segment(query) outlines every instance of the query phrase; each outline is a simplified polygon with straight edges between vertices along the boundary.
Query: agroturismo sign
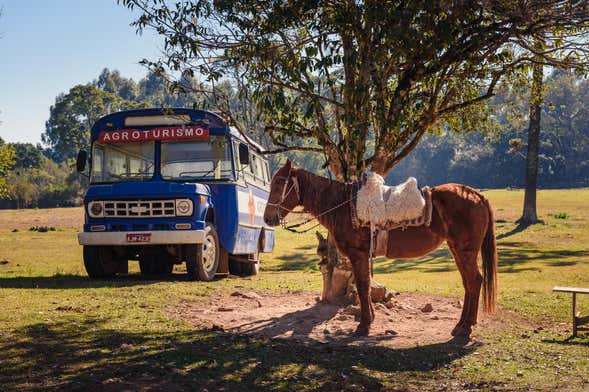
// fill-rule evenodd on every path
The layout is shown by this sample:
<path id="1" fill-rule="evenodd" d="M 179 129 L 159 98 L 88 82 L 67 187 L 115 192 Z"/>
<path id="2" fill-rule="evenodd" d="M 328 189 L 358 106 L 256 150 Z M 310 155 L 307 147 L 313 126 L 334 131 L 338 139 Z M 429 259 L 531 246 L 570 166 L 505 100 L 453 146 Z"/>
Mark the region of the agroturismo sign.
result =
<path id="1" fill-rule="evenodd" d="M 98 141 L 102 143 L 139 142 L 146 141 L 171 140 L 209 138 L 209 131 L 207 128 L 197 127 L 161 127 L 146 130 L 128 129 L 108 131 L 104 131 L 99 134 Z"/>

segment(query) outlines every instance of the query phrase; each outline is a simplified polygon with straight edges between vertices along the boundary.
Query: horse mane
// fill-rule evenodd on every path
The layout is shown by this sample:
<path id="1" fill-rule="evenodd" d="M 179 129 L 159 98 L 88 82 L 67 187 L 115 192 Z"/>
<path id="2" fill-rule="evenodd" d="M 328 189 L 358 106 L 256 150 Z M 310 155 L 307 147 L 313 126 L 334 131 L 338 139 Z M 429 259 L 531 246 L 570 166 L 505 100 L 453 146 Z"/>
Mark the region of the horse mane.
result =
<path id="1" fill-rule="evenodd" d="M 300 184 L 301 202 L 308 212 L 316 216 L 332 208 L 345 202 L 350 199 L 350 187 L 353 185 L 323 177 L 303 169 L 297 167 L 295 175 Z M 350 221 L 350 208 L 348 204 L 344 204 L 335 210 L 320 217 L 319 220 L 329 230 L 339 224 L 344 224 L 346 218 Z"/>

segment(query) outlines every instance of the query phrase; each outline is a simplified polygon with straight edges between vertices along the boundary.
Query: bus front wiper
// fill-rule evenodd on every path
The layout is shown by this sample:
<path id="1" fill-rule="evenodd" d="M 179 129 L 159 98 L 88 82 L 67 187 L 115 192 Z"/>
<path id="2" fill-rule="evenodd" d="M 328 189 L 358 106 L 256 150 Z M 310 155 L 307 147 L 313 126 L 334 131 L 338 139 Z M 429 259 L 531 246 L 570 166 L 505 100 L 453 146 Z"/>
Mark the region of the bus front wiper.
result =
<path id="1" fill-rule="evenodd" d="M 198 175 L 198 173 L 203 173 L 200 171 L 191 171 L 181 172 L 177 175 L 180 177 L 202 178 L 206 177 L 212 173 L 215 169 L 212 169 L 202 175 Z"/>
<path id="2" fill-rule="evenodd" d="M 150 174 L 148 173 L 137 172 L 133 173 L 127 173 L 119 174 L 108 172 L 108 175 L 113 178 L 120 179 L 129 179 L 134 178 L 141 177 L 145 178 L 150 176 Z"/>

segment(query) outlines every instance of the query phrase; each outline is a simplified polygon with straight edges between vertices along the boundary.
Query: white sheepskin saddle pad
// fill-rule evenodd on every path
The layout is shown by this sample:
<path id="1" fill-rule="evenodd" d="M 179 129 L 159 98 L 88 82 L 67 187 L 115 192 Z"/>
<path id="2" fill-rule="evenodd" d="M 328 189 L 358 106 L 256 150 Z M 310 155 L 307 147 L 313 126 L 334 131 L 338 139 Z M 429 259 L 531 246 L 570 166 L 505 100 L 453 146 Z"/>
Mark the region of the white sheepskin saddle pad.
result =
<path id="1" fill-rule="evenodd" d="M 407 226 L 403 222 L 414 222 L 419 221 L 423 224 L 422 217 L 423 219 L 426 202 L 420 190 L 417 185 L 417 180 L 411 177 L 405 182 L 396 186 L 385 186 L 383 177 L 375 173 L 369 173 L 366 182 L 357 192 L 356 207 L 356 213 L 359 225 L 368 226 L 372 224 L 379 229 L 391 229 L 395 227 Z"/>

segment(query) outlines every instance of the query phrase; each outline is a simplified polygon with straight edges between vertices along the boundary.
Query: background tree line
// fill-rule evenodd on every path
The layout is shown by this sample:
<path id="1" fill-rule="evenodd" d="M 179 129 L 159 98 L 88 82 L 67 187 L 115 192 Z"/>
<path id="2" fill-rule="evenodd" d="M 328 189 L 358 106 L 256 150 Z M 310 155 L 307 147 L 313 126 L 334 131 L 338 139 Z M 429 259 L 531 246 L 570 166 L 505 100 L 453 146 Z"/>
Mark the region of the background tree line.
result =
<path id="1" fill-rule="evenodd" d="M 448 182 L 459 182 L 482 188 L 503 188 L 508 187 L 521 188 L 525 186 L 525 141 L 527 137 L 527 112 L 529 105 L 529 93 L 514 91 L 503 91 L 491 103 L 493 115 L 500 125 L 497 131 L 486 135 L 477 133 L 459 134 L 444 132 L 440 135 L 432 135 L 425 138 L 416 149 L 391 172 L 388 178 L 392 183 L 402 181 L 408 174 L 417 177 L 421 182 L 432 185 Z M 541 108 L 542 112 L 538 185 L 543 188 L 569 188 L 589 186 L 589 81 L 571 71 L 554 71 L 545 81 L 545 98 Z"/>
<path id="2" fill-rule="evenodd" d="M 167 81 L 155 72 L 150 72 L 138 82 L 123 76 L 117 71 L 104 69 L 97 79 L 85 85 L 74 86 L 66 93 L 59 95 L 51 108 L 45 131 L 42 135 L 43 146 L 26 143 L 5 143 L 0 140 L 0 208 L 47 207 L 78 205 L 86 183 L 73 169 L 73 160 L 79 148 L 88 148 L 89 130 L 95 120 L 111 112 L 138 107 L 213 107 L 215 102 L 206 102 L 204 95 L 185 89 L 169 90 Z M 424 137 L 412 153 L 398 164 L 387 176 L 388 183 L 398 183 L 413 175 L 423 184 L 434 185 L 446 182 L 462 182 L 478 188 L 523 187 L 525 179 L 525 157 L 523 153 L 529 97 L 526 88 L 516 89 L 503 89 L 489 104 L 489 109 L 498 126 L 484 134 L 476 132 L 460 133 L 442 128 L 438 132 Z M 589 81 L 571 71 L 555 71 L 545 79 L 546 94 L 542 110 L 542 136 L 540 152 L 539 185 L 545 188 L 589 187 Z M 287 155 L 299 165 L 326 175 L 326 157 L 321 153 L 306 151 L 291 151 L 271 156 L 275 165 Z M 255 111 L 232 88 L 227 81 L 216 88 L 224 89 L 231 106 L 241 111 Z M 250 131 L 253 137 L 267 144 L 271 143 L 257 125 L 255 113 L 250 113 Z M 185 78 L 183 84 L 197 84 L 193 79 Z"/>

